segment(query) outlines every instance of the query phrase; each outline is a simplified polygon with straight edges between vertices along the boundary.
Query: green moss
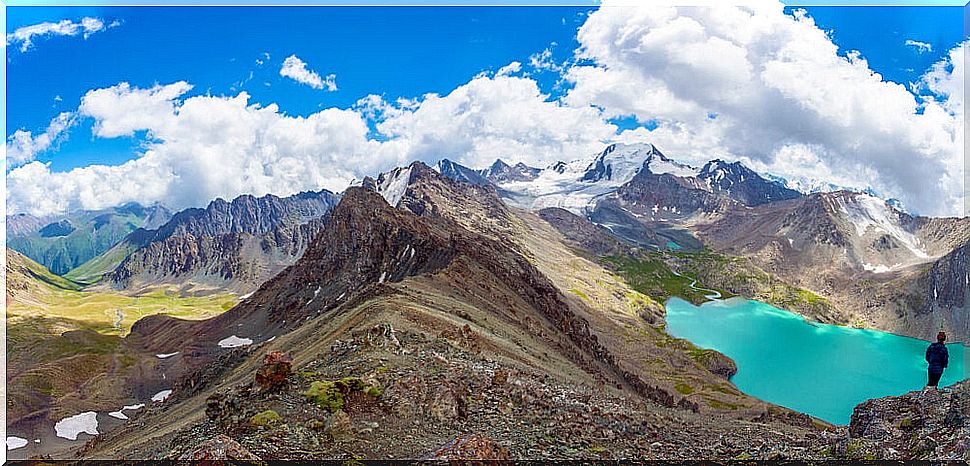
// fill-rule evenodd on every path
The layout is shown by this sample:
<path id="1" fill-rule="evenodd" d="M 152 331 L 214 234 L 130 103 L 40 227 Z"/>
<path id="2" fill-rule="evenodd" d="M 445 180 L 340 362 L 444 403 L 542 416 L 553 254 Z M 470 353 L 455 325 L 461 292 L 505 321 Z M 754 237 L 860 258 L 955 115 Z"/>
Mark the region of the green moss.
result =
<path id="1" fill-rule="evenodd" d="M 573 288 L 568 291 L 578 296 L 584 300 L 585 301 L 589 302 L 590 298 L 582 291 L 578 289 L 574 288 Z"/>
<path id="2" fill-rule="evenodd" d="M 260 427 L 264 427 L 269 425 L 274 424 L 282 420 L 282 417 L 276 412 L 272 410 L 266 410 L 253 416 L 250 420 L 250 424 L 254 426 Z"/>
<path id="3" fill-rule="evenodd" d="M 904 418 L 900 420 L 899 427 L 901 429 L 908 429 L 913 427 L 913 423 L 912 419 L 908 417 L 904 417 Z"/>
<path id="4" fill-rule="evenodd" d="M 608 450 L 605 447 L 597 445 L 592 446 L 588 447 L 584 450 L 588 453 L 600 455 Z"/>
<path id="5" fill-rule="evenodd" d="M 716 399 L 708 399 L 707 401 L 708 405 L 715 409 L 728 410 L 735 410 L 739 409 L 740 405 L 721 401 Z"/>
<path id="6" fill-rule="evenodd" d="M 684 395 L 689 395 L 694 392 L 694 388 L 687 384 L 682 382 L 680 382 L 675 385 L 675 389 L 680 393 Z"/>
<path id="7" fill-rule="evenodd" d="M 336 382 L 328 381 L 316 381 L 311 384 L 309 389 L 302 394 L 321 408 L 334 412 L 344 407 L 345 403 L 344 395 L 337 386 Z"/>
<path id="8" fill-rule="evenodd" d="M 346 395 L 355 392 L 361 392 L 376 398 L 383 394 L 383 388 L 378 384 L 371 385 L 367 384 L 360 377 L 348 377 L 335 381 L 313 381 L 308 389 L 302 394 L 321 408 L 334 412 L 340 409 L 343 409 L 346 403 Z"/>

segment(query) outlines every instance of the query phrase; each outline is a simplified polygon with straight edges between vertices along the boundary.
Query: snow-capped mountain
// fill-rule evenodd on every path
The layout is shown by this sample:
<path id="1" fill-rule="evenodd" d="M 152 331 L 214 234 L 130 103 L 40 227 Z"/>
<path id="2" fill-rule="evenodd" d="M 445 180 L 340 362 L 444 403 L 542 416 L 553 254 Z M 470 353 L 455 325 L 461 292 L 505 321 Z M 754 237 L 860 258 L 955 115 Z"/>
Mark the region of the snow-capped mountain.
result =
<path id="1" fill-rule="evenodd" d="M 865 193 L 883 200 L 896 209 L 901 211 L 906 212 L 905 206 L 900 200 L 888 197 L 871 187 L 846 186 L 837 184 L 824 180 L 814 178 L 796 177 L 785 177 L 767 173 L 760 173 L 764 178 L 774 182 L 784 187 L 804 194 L 825 193 L 829 192 L 846 191 Z"/>
<path id="2" fill-rule="evenodd" d="M 483 174 L 489 170 L 474 170 L 446 159 L 443 159 L 431 168 L 446 177 L 457 181 L 461 181 L 479 185 L 486 185 L 490 183 Z"/>
<path id="3" fill-rule="evenodd" d="M 498 159 L 488 168 L 480 171 L 481 175 L 490 182 L 495 183 L 500 183 L 516 181 L 530 181 L 535 179 L 540 174 L 542 170 L 538 168 L 528 166 L 521 162 L 517 163 L 512 167 L 500 159 Z"/>
<path id="4" fill-rule="evenodd" d="M 800 197 L 800 193 L 772 180 L 764 178 L 739 162 L 728 163 L 721 160 L 714 160 L 707 163 L 701 170 L 697 177 L 704 182 L 711 192 L 726 194 L 740 201 L 746 205 L 753 206 L 775 201 L 791 199 Z"/>
<path id="5" fill-rule="evenodd" d="M 392 207 L 396 207 L 405 193 L 411 178 L 411 166 L 406 167 L 398 167 L 388 172 L 380 174 L 376 180 L 369 177 L 365 177 L 361 185 L 365 188 L 375 191 L 381 195 Z"/>
<path id="6" fill-rule="evenodd" d="M 549 207 L 560 207 L 580 215 L 586 215 L 600 198 L 614 192 L 620 187 L 629 182 L 642 171 L 658 174 L 670 174 L 683 177 L 696 176 L 698 172 L 695 168 L 675 162 L 665 156 L 652 144 L 612 144 L 590 159 L 582 159 L 569 162 L 558 162 L 544 169 L 525 172 L 525 176 L 500 178 L 494 177 L 490 179 L 511 204 L 533 210 Z"/>

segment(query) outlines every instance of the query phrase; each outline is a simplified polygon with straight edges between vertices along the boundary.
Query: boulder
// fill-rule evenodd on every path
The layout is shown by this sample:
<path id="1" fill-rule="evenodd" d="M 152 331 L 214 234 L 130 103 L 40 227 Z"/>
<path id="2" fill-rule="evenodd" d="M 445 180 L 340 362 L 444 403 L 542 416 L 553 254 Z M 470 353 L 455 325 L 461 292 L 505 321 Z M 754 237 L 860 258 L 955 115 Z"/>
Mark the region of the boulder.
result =
<path id="1" fill-rule="evenodd" d="M 278 351 L 274 351 L 265 355 L 263 364 L 257 371 L 255 375 L 255 381 L 257 386 L 261 392 L 276 390 L 285 385 L 289 376 L 293 373 L 292 366 L 292 359 L 288 354 Z"/>

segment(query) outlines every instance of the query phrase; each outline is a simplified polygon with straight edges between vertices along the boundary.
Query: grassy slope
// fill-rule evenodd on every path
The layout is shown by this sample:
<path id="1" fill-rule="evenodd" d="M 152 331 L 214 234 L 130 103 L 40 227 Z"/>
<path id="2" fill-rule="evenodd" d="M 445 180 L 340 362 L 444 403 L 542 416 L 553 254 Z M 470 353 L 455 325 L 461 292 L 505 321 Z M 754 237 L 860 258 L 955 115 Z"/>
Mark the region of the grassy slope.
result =
<path id="1" fill-rule="evenodd" d="M 66 273 L 64 277 L 76 282 L 87 285 L 94 284 L 101 280 L 102 276 L 115 268 L 130 254 L 135 250 L 134 246 L 122 241 L 107 251 L 99 255 L 94 257 Z"/>
<path id="2" fill-rule="evenodd" d="M 82 286 L 70 280 L 52 273 L 47 268 L 26 256 L 8 249 L 6 254 L 8 274 L 7 279 L 31 287 L 30 278 L 36 280 L 38 286 L 45 285 L 51 289 L 72 290 L 79 290 Z"/>
<path id="3" fill-rule="evenodd" d="M 8 418 L 13 422 L 30 414 L 50 409 L 52 418 L 82 411 L 95 405 L 99 407 L 118 405 L 129 396 L 121 384 L 105 382 L 119 379 L 141 356 L 127 353 L 121 343 L 121 337 L 127 334 L 135 321 L 150 314 L 165 314 L 187 319 L 207 318 L 223 312 L 237 303 L 238 297 L 227 294 L 198 297 L 184 297 L 169 291 L 160 290 L 137 296 L 129 296 L 108 292 L 88 292 L 79 290 L 79 285 L 56 275 L 22 255 L 8 250 L 7 279 L 7 382 Z"/>
<path id="4" fill-rule="evenodd" d="M 739 295 L 769 303 L 777 307 L 797 312 L 817 320 L 836 323 L 844 323 L 837 310 L 824 298 L 808 290 L 792 286 L 765 272 L 752 264 L 747 259 L 729 256 L 705 250 L 700 252 L 650 252 L 637 257 L 610 256 L 600 259 L 618 273 L 636 290 L 662 302 L 672 297 L 679 297 L 696 304 L 706 301 L 705 292 L 689 287 L 693 277 L 698 280 L 696 287 L 718 290 L 726 298 Z M 675 275 L 672 270 L 676 270 L 684 276 Z"/>
<path id="5" fill-rule="evenodd" d="M 21 252 L 39 262 L 56 274 L 65 274 L 74 268 L 108 250 L 131 232 L 143 224 L 144 219 L 129 212 L 116 212 L 112 213 L 100 211 L 92 212 L 86 211 L 66 217 L 76 229 L 66 236 L 44 237 L 37 232 L 27 235 L 7 238 L 7 246 Z M 98 218 L 108 216 L 108 222 L 100 223 Z"/>
<path id="6" fill-rule="evenodd" d="M 236 304 L 238 298 L 229 294 L 219 294 L 200 297 L 182 297 L 173 292 L 157 291 L 137 296 L 129 296 L 108 292 L 87 292 L 52 288 L 46 295 L 39 297 L 38 302 L 8 302 L 7 311 L 8 326 L 15 326 L 24 321 L 38 319 L 56 321 L 55 332 L 85 329 L 93 330 L 103 334 L 126 335 L 134 322 L 147 315 L 164 314 L 187 319 L 201 319 L 218 315 Z"/>

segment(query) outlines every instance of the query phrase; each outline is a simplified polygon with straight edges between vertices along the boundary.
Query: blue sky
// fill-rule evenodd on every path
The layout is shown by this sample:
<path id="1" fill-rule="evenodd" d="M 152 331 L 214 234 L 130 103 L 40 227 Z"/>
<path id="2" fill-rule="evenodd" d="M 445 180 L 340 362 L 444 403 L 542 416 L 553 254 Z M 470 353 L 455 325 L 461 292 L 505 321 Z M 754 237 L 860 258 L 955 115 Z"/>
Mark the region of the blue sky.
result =
<path id="1" fill-rule="evenodd" d="M 40 39 L 29 52 L 11 51 L 8 55 L 8 133 L 20 128 L 40 131 L 57 112 L 72 110 L 86 91 L 125 82 L 143 87 L 182 80 L 195 84 L 197 93 L 234 94 L 245 89 L 256 103 L 278 103 L 287 114 L 306 115 L 326 107 L 346 108 L 370 93 L 390 97 L 416 97 L 429 92 L 444 94 L 483 71 L 492 70 L 550 47 L 559 58 L 566 59 L 575 47 L 575 34 L 588 8 L 547 7 L 481 8 L 380 7 L 242 8 L 220 7 L 140 7 L 132 8 L 8 8 L 8 32 L 22 25 L 88 16 L 121 21 L 121 25 L 80 41 L 62 37 Z M 98 139 L 72 137 L 55 152 L 42 155 L 39 160 L 51 161 L 53 169 L 64 170 L 93 163 L 115 163 L 131 158 L 138 147 L 138 138 Z M 294 53 L 321 73 L 337 75 L 338 91 L 325 94 L 280 76 L 278 72 L 283 59 Z M 556 77 L 544 76 L 543 86 L 551 93 Z M 91 121 L 73 132 L 89 137 Z"/>
<path id="2" fill-rule="evenodd" d="M 445 96 L 471 82 L 481 73 L 494 78 L 482 85 L 516 84 L 519 94 L 533 84 L 555 104 L 540 107 L 579 119 L 591 111 L 600 112 L 593 142 L 608 140 L 611 133 L 643 137 L 633 129 L 684 126 L 683 113 L 623 104 L 623 99 L 608 99 L 611 88 L 590 92 L 591 81 L 578 81 L 570 72 L 595 68 L 618 73 L 630 63 L 606 64 L 623 58 L 602 48 L 577 61 L 572 57 L 584 49 L 576 35 L 592 11 L 587 7 L 246 7 L 8 7 L 7 36 L 22 27 L 47 22 L 97 17 L 105 26 L 87 37 L 55 35 L 33 37 L 26 51 L 14 44 L 7 47 L 7 144 L 18 129 L 39 135 L 60 112 L 76 112 L 84 94 L 124 83 L 141 90 L 185 80 L 194 87 L 174 100 L 204 95 L 228 98 L 246 92 L 251 105 L 279 104 L 279 115 L 308 117 L 328 108 L 353 109 L 357 101 L 373 93 L 393 105 L 397 98 L 419 98 L 428 92 Z M 962 7 L 806 7 L 807 13 L 838 47 L 838 56 L 855 49 L 884 80 L 903 84 L 920 83 L 926 73 L 964 39 Z M 144 124 L 128 136 L 98 137 L 93 129 L 99 118 L 83 117 L 56 137 L 54 143 L 34 155 L 36 161 L 49 164 L 44 174 L 52 185 L 70 183 L 75 191 L 56 190 L 46 195 L 82 195 L 81 181 L 54 175 L 93 165 L 116 166 L 135 159 L 161 141 L 148 139 Z M 701 148 L 692 143 L 680 145 L 675 134 L 652 133 L 688 162 L 721 155 L 749 160 L 755 167 L 795 176 L 815 171 L 785 163 L 778 155 L 821 146 L 814 158 L 859 146 L 837 141 L 830 127 L 796 141 L 785 141 L 784 146 L 732 145 L 720 138 Z M 333 74 L 338 89 L 332 92 L 311 87 L 279 74 L 283 61 L 293 54 L 321 78 Z M 438 138 L 426 128 L 415 130 L 420 111 L 377 131 L 377 121 L 369 119 L 370 137 L 386 142 L 394 131 L 418 132 L 408 147 Z M 732 110 L 687 92 L 677 102 L 689 101 L 711 120 L 729 120 Z M 871 164 L 880 174 L 892 161 L 869 159 L 870 153 L 842 154 L 850 163 L 828 171 L 842 176 L 850 165 Z M 451 147 L 441 153 L 474 165 L 492 155 L 480 155 L 488 141 L 475 145 L 475 157 Z M 593 147 L 576 143 L 567 133 L 551 136 L 563 145 L 547 149 L 545 155 Z M 911 183 L 906 174 L 892 175 L 878 191 L 897 194 Z M 414 150 L 405 155 L 397 152 L 373 167 L 385 168 L 395 160 L 428 157 L 429 149 Z M 521 80 L 499 84 L 495 71 L 517 60 L 521 69 L 508 74 Z M 120 202 L 124 196 L 115 196 L 85 203 L 63 200 L 54 209 Z M 264 190 L 245 184 L 209 193 L 230 196 L 240 192 Z M 193 203 L 161 193 L 177 190 L 174 184 L 159 191 L 157 202 Z M 531 159 L 519 153 L 497 154 L 538 164 L 548 161 L 552 154 Z M 677 89 L 676 78 L 642 71 L 649 77 Z M 931 87 L 921 84 L 910 91 L 940 100 Z M 547 50 L 550 55 L 539 68 L 530 65 L 530 58 Z M 8 184 L 16 195 L 19 188 L 9 174 L 18 164 L 7 164 Z M 569 132 L 577 129 L 545 125 L 542 130 Z M 705 140 L 704 127 L 692 129 L 697 141 Z M 27 197 L 7 208 L 24 211 Z M 166 175 L 173 179 L 191 178 L 171 169 Z M 345 178 L 361 176 L 359 171 L 347 170 Z M 484 127 L 495 127 L 484 117 Z M 942 161 L 936 173 L 947 169 Z"/>
<path id="3" fill-rule="evenodd" d="M 7 32 L 25 25 L 91 16 L 121 21 L 121 25 L 82 41 L 61 37 L 40 40 L 27 53 L 11 50 L 8 54 L 8 134 L 17 129 L 41 130 L 57 112 L 72 110 L 86 91 L 126 81 L 138 87 L 184 80 L 194 84 L 197 93 L 234 94 L 243 89 L 262 104 L 278 103 L 287 114 L 306 115 L 328 106 L 346 108 L 368 93 L 392 97 L 416 97 L 429 92 L 445 94 L 481 71 L 495 70 L 514 60 L 526 61 L 530 55 L 549 47 L 559 60 L 568 59 L 577 44 L 575 36 L 589 9 L 582 7 L 416 7 L 322 7 L 309 8 L 247 7 L 14 7 L 8 9 Z M 962 7 L 808 7 L 809 12 L 823 28 L 832 31 L 834 42 L 844 50 L 860 50 L 875 70 L 895 82 L 911 83 L 962 38 Z M 139 138 L 91 139 L 89 121 L 55 151 L 38 156 L 58 171 L 96 163 L 114 164 L 132 158 L 139 147 Z M 279 76 L 279 63 L 293 53 L 322 72 L 337 74 L 338 92 L 322 93 Z M 555 76 L 539 76 L 543 90 L 556 97 Z M 904 43 L 907 38 L 931 44 L 932 51 L 922 52 Z"/>

